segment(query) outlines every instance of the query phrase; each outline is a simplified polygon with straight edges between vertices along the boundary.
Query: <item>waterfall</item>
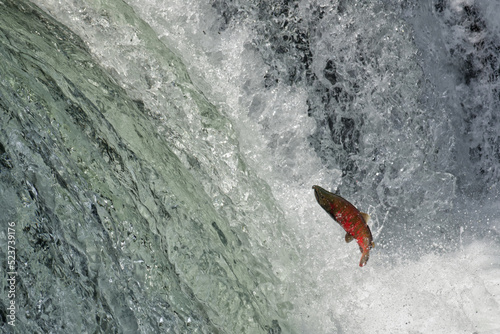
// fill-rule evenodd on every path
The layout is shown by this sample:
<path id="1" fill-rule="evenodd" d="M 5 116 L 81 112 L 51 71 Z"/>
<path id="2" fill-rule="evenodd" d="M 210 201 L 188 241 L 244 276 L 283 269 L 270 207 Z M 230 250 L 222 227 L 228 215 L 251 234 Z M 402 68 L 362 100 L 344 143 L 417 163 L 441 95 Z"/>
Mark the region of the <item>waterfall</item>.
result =
<path id="1" fill-rule="evenodd" d="M 462 332 L 491 333 L 500 330 L 497 314 L 500 310 L 500 220 L 498 216 L 500 183 L 499 8 L 495 1 L 339 1 L 158 1 L 2 0 L 0 27 L 0 178 L 1 217 L 0 248 L 4 286 L 1 294 L 2 330 L 6 332 L 231 333 L 439 333 Z M 372 217 L 369 223 L 376 245 L 365 268 L 358 267 L 360 253 L 356 243 L 345 244 L 343 230 L 317 205 L 311 188 L 314 183 L 340 194 Z M 15 240 L 15 268 L 8 267 L 8 240 Z M 15 301 L 14 322 L 9 318 L 11 301 Z"/>

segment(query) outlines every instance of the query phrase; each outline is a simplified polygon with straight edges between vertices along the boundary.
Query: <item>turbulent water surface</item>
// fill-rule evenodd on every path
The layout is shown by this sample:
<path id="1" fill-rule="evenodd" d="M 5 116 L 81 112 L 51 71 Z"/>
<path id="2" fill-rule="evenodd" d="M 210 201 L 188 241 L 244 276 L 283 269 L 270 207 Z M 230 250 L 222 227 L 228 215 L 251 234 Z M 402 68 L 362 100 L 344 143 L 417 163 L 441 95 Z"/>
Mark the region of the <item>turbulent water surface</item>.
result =
<path id="1" fill-rule="evenodd" d="M 2 266 L 1 327 L 4 333 L 385 333 L 497 333 L 500 328 L 500 112 L 500 5 L 495 1 L 453 0 L 399 1 L 258 1 L 140 0 L 36 0 L 32 2 L 1 0 L 0 33 L 0 253 Z M 315 184 L 337 192 L 371 215 L 370 224 L 376 243 L 367 266 L 360 268 L 358 246 L 344 243 L 342 229 L 316 204 L 311 186 Z M 15 235 L 15 285 L 10 284 L 8 242 Z M 15 313 L 8 310 L 14 299 Z"/>

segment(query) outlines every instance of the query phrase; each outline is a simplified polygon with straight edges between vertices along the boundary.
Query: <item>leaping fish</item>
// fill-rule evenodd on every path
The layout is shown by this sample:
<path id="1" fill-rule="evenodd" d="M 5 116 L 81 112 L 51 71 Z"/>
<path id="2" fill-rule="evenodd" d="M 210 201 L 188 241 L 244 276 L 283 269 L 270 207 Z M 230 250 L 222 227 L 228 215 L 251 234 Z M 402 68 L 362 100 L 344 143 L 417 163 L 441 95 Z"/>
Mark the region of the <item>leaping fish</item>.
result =
<path id="1" fill-rule="evenodd" d="M 368 214 L 361 212 L 349 202 L 343 198 L 335 194 L 329 192 L 319 186 L 315 185 L 313 187 L 316 199 L 322 208 L 329 213 L 331 217 L 343 227 L 346 232 L 345 239 L 347 243 L 355 239 L 359 246 L 362 254 L 359 266 L 362 267 L 366 264 L 369 258 L 369 250 L 375 246 L 372 235 L 367 223 L 370 218 Z"/>

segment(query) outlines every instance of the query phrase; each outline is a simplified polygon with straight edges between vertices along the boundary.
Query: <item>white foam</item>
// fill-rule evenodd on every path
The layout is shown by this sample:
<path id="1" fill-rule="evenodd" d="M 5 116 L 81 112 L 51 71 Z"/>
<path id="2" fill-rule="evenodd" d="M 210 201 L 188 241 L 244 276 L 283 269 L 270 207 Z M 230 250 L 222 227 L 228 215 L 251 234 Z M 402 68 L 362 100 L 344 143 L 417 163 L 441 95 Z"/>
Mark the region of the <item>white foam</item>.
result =
<path id="1" fill-rule="evenodd" d="M 379 333 L 458 333 L 462 332 L 479 333 L 497 333 L 500 329 L 500 320 L 497 313 L 500 308 L 500 247 L 487 241 L 475 241 L 460 251 L 442 254 L 429 254 L 414 262 L 403 262 L 396 265 L 389 265 L 381 261 L 374 255 L 367 267 L 359 270 L 352 268 L 341 268 L 345 271 L 339 276 L 338 268 L 326 268 L 317 274 L 321 292 L 310 297 L 308 303 L 310 308 L 308 312 L 296 315 L 303 321 L 296 327 L 302 327 L 305 332 L 332 333 L 336 332 Z"/>

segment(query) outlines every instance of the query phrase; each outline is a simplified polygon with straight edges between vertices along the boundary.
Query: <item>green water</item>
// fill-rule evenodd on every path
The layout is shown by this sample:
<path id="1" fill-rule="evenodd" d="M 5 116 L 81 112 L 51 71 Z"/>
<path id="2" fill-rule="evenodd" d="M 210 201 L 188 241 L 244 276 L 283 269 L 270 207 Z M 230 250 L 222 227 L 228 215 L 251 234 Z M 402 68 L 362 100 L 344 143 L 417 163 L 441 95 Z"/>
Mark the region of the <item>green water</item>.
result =
<path id="1" fill-rule="evenodd" d="M 227 205 L 231 201 L 206 172 L 211 163 L 197 161 L 207 147 L 183 144 L 182 129 L 165 125 L 158 113 L 151 112 L 138 97 L 131 98 L 93 59 L 83 42 L 75 35 L 32 5 L 18 1 L 2 1 L 0 5 L 0 118 L 0 257 L 2 261 L 1 310 L 4 315 L 10 299 L 6 297 L 7 222 L 15 222 L 17 276 L 16 281 L 16 319 L 14 328 L 1 319 L 2 332 L 37 333 L 141 333 L 160 332 L 183 333 L 279 333 L 286 324 L 287 299 L 277 293 L 280 282 L 264 255 L 266 249 L 247 236 L 243 216 L 246 212 Z M 162 51 L 172 65 L 172 94 L 185 100 L 170 100 L 161 117 L 171 117 L 190 128 L 181 111 L 187 105 L 199 118 L 198 132 L 227 138 L 230 155 L 235 163 L 231 170 L 237 177 L 232 189 L 249 191 L 246 196 L 252 201 L 245 210 L 260 210 L 260 215 L 279 220 L 280 214 L 273 204 L 266 186 L 252 176 L 239 156 L 230 123 L 192 87 L 180 61 L 166 49 Z M 251 194 L 251 186 L 260 184 L 261 195 Z"/>

